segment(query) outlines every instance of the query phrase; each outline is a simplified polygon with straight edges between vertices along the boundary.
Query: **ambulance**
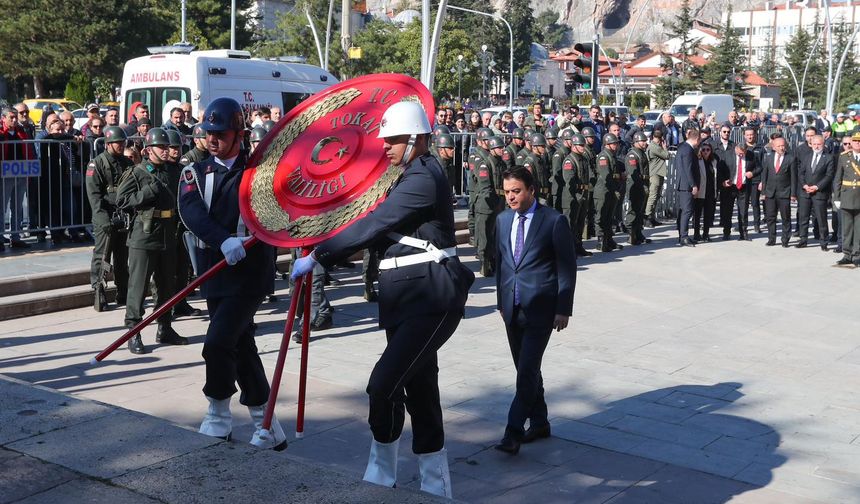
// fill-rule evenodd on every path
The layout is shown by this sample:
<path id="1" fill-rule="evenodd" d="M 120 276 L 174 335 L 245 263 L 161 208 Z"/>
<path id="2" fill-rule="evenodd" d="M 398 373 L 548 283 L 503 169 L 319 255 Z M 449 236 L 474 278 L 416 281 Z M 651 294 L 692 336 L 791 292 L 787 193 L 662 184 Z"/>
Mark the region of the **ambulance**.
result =
<path id="1" fill-rule="evenodd" d="M 154 125 L 159 126 L 169 118 L 170 110 L 184 101 L 191 103 L 193 115 L 196 119 L 212 100 L 219 97 L 235 98 L 247 114 L 261 107 L 280 107 L 283 115 L 306 98 L 338 82 L 333 75 L 319 67 L 298 62 L 252 58 L 248 51 L 216 50 L 193 51 L 191 46 L 176 46 L 149 48 L 152 54 L 127 61 L 124 68 L 121 86 L 120 110 L 122 122 L 128 123 L 137 107 L 143 104 L 147 105 Z"/>

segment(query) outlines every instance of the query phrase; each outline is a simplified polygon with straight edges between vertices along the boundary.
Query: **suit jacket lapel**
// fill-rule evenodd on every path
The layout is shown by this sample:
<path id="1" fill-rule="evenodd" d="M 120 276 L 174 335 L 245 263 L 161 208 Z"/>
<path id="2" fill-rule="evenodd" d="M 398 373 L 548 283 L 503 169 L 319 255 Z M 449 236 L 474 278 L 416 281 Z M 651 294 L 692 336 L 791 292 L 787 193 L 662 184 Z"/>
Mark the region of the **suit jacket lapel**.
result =
<path id="1" fill-rule="evenodd" d="M 515 266 L 519 267 L 525 257 L 530 249 L 530 247 L 536 236 L 544 219 L 544 213 L 542 210 L 542 205 L 538 202 L 533 216 L 532 221 L 529 225 L 528 233 L 525 239 L 524 246 L 519 262 Z"/>

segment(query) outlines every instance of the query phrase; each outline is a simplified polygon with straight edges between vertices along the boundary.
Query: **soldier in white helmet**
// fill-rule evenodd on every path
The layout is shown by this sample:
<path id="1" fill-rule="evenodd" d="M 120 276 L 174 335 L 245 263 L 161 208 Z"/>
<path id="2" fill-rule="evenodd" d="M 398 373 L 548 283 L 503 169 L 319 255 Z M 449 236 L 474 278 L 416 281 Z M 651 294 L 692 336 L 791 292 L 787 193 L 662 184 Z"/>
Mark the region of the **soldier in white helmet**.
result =
<path id="1" fill-rule="evenodd" d="M 391 164 L 403 167 L 403 173 L 386 198 L 376 209 L 335 236 L 323 242 L 308 256 L 297 260 L 293 270 L 293 278 L 309 273 L 318 262 L 327 268 L 365 248 L 373 247 L 385 253 L 380 265 L 378 302 L 380 326 L 385 329 L 388 344 L 374 368 L 368 383 L 370 427 L 374 437 L 364 480 L 392 487 L 396 484 L 398 447 L 406 410 L 410 413 L 413 433 L 412 450 L 418 455 L 422 491 L 452 497 L 438 385 L 437 351 L 454 332 L 463 316 L 468 291 L 475 276 L 457 258 L 453 212 L 447 178 L 437 160 L 429 153 L 430 125 L 425 111 L 419 103 L 403 101 L 389 107 L 382 118 L 378 137 L 384 139 L 384 149 Z"/>

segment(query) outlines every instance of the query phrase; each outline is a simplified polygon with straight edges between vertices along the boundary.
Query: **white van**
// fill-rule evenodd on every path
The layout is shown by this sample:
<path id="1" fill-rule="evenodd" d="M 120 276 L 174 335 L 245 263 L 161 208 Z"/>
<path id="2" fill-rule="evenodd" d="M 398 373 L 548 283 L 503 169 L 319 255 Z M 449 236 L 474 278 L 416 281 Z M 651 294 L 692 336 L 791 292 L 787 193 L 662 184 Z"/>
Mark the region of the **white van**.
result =
<path id="1" fill-rule="evenodd" d="M 689 114 L 690 109 L 696 107 L 701 107 L 703 113 L 708 116 L 712 113 L 716 113 L 716 120 L 718 124 L 722 123 L 728 120 L 728 115 L 734 108 L 732 96 L 724 94 L 703 94 L 697 91 L 690 91 L 680 96 L 675 100 L 670 109 L 670 112 L 680 124 Z"/>
<path id="2" fill-rule="evenodd" d="M 304 99 L 338 82 L 334 76 L 321 68 L 306 64 L 252 58 L 248 51 L 216 50 L 183 52 L 180 47 L 179 52 L 167 52 L 131 59 L 125 65 L 122 80 L 120 104 L 121 121 L 128 123 L 139 103 L 148 105 L 153 124 L 158 126 L 169 116 L 170 108 L 182 102 L 191 102 L 193 116 L 197 118 L 213 98 L 228 97 L 236 99 L 246 112 L 263 107 L 280 106 L 284 115 Z"/>

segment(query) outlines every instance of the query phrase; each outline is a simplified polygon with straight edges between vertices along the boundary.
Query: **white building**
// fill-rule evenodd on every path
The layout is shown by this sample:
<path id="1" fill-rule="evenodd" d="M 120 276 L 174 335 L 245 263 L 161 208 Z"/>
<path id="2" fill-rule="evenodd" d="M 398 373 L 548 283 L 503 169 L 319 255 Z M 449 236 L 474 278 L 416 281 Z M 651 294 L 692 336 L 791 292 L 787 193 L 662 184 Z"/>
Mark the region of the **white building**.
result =
<path id="1" fill-rule="evenodd" d="M 540 96 L 554 98 L 560 98 L 565 96 L 565 72 L 559 63 L 550 58 L 549 51 L 544 47 L 536 43 L 531 43 L 531 67 L 529 71 L 523 78 L 519 90 L 520 94 Z"/>
<path id="2" fill-rule="evenodd" d="M 815 25 L 825 26 L 826 22 L 825 8 L 821 0 L 809 0 L 801 2 L 794 2 L 788 0 L 784 2 L 766 2 L 763 7 L 757 9 L 732 12 L 731 25 L 740 33 L 742 42 L 748 48 L 747 63 L 752 68 L 758 67 L 770 48 L 771 41 L 775 47 L 777 62 L 784 53 L 784 47 L 801 28 L 815 34 Z M 860 23 L 860 0 L 843 0 L 829 2 L 830 17 L 834 25 L 845 24 L 852 30 Z M 855 41 L 855 54 L 860 55 L 860 36 Z M 722 23 L 726 22 L 728 15 L 724 13 Z"/>

